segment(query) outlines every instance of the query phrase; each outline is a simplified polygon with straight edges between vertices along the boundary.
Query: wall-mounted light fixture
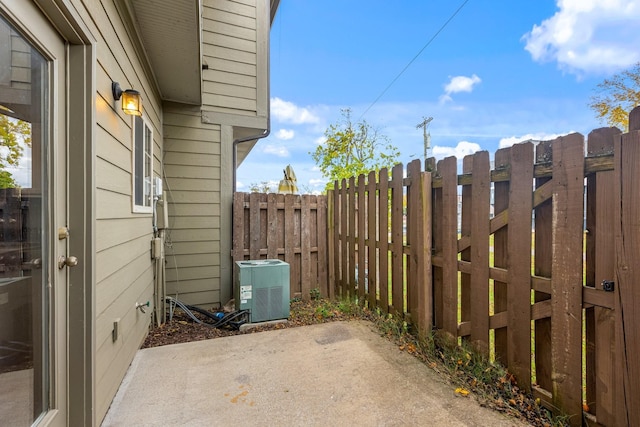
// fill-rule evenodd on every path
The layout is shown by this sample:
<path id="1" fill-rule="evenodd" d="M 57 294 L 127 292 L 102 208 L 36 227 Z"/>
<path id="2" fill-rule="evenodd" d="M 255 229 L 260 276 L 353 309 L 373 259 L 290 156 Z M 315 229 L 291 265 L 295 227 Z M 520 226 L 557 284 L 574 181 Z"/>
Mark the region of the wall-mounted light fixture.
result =
<path id="1" fill-rule="evenodd" d="M 123 91 L 120 86 L 118 82 L 112 82 L 112 91 L 115 102 L 122 98 L 122 109 L 125 114 L 141 116 L 142 114 L 142 100 L 139 92 L 133 89 L 128 89 Z"/>

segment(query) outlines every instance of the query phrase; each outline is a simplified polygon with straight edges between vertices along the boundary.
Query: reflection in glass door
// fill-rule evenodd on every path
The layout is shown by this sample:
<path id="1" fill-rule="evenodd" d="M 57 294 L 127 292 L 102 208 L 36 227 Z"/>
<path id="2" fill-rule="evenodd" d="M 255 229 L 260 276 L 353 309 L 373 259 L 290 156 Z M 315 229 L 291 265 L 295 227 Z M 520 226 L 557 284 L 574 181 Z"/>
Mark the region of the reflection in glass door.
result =
<path id="1" fill-rule="evenodd" d="M 47 308 L 46 279 L 48 269 L 47 246 L 49 207 L 47 190 L 48 128 L 48 61 L 0 14 L 0 421 L 3 425 L 20 426 L 32 424 L 49 406 L 47 322 L 48 316 Z"/>

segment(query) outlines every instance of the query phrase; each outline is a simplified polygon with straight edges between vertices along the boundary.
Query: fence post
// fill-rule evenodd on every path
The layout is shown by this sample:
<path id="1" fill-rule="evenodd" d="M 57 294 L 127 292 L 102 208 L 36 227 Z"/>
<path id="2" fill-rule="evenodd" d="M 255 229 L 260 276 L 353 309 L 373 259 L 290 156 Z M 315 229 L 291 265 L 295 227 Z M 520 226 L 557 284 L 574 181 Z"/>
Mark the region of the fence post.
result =
<path id="1" fill-rule="evenodd" d="M 620 398 L 624 405 L 624 419 L 616 419 L 617 425 L 640 425 L 640 358 L 637 354 L 640 350 L 640 287 L 637 282 L 640 275 L 640 205 L 640 107 L 636 107 L 629 115 L 629 131 L 616 140 L 614 154 L 614 167 L 618 176 L 616 180 L 615 217 L 617 221 L 615 234 L 616 244 L 616 278 L 617 296 L 615 300 L 616 322 L 616 356 L 618 360 L 616 376 L 620 375 L 623 386 L 623 394 Z"/>
<path id="2" fill-rule="evenodd" d="M 554 406 L 570 416 L 569 422 L 573 426 L 582 426 L 582 357 L 582 253 L 584 210 L 584 136 L 574 133 L 556 140 L 553 145 L 553 221 L 552 250 L 553 254 L 552 269 L 552 318 L 551 335 L 552 339 L 553 399 Z"/>
<path id="3" fill-rule="evenodd" d="M 532 201 L 533 165 L 534 160 L 532 143 L 513 145 L 509 151 L 511 171 L 508 208 L 508 240 L 507 244 L 508 274 L 507 310 L 508 324 L 507 330 L 508 350 L 508 370 L 514 374 L 521 388 L 529 391 L 531 386 L 531 251 Z"/>

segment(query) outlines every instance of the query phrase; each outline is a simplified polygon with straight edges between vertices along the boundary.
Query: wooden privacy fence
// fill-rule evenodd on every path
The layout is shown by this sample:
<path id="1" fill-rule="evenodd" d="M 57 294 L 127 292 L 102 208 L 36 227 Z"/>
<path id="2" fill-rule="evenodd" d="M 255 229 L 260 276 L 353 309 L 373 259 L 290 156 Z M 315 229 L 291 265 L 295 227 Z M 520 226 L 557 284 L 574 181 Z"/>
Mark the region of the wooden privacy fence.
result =
<path id="1" fill-rule="evenodd" d="M 280 259 L 290 264 L 290 298 L 299 297 L 309 300 L 311 290 L 318 289 L 322 296 L 329 296 L 327 268 L 327 203 L 326 196 L 249 193 L 238 193 L 234 194 L 232 261 L 267 259 Z"/>
<path id="2" fill-rule="evenodd" d="M 452 157 L 436 163 L 430 158 L 427 172 L 422 172 L 418 160 L 409 163 L 404 178 L 402 164 L 393 168 L 390 180 L 386 169 L 337 183 L 329 198 L 329 278 L 339 296 L 354 298 L 370 306 L 405 316 L 422 334 L 430 331 L 432 325 L 444 334 L 467 341 L 481 351 L 492 353 L 517 379 L 520 386 L 533 392 L 550 408 L 569 415 L 571 425 L 582 425 L 583 419 L 606 426 L 640 426 L 640 299 L 640 107 L 630 114 L 630 133 L 622 134 L 615 128 L 602 128 L 589 133 L 586 156 L 583 136 L 577 133 L 535 145 L 529 142 L 497 151 L 493 171 L 487 151 L 464 157 L 460 176 L 456 159 Z"/>

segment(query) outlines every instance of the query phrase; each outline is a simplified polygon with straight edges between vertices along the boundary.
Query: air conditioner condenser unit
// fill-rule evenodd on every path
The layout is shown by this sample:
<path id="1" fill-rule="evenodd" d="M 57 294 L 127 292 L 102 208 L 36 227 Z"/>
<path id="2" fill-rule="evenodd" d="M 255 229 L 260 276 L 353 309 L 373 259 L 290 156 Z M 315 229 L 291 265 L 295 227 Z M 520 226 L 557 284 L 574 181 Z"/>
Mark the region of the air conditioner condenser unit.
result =
<path id="1" fill-rule="evenodd" d="M 290 264 L 277 259 L 268 259 L 266 260 L 255 260 L 237 261 L 234 267 L 235 271 L 234 296 L 236 309 L 241 310 L 246 309 L 250 311 L 250 322 L 254 323 L 288 318 L 290 310 L 289 302 L 290 290 Z"/>

